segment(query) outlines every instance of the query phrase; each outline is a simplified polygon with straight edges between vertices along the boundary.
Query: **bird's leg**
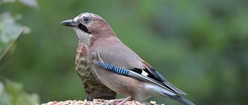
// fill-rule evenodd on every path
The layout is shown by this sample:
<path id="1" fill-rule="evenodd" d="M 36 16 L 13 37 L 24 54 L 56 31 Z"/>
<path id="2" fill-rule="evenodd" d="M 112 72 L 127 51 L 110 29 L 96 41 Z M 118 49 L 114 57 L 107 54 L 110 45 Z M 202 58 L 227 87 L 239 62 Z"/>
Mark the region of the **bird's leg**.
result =
<path id="1" fill-rule="evenodd" d="M 109 102 L 112 104 L 110 105 L 123 105 L 123 104 L 131 99 L 131 96 L 126 97 L 128 98 L 116 99 L 111 101 L 113 102 Z"/>
<path id="2" fill-rule="evenodd" d="M 119 103 L 116 105 L 123 105 L 125 102 L 130 100 L 131 98 L 131 96 L 128 96 L 128 97 L 124 99 Z"/>

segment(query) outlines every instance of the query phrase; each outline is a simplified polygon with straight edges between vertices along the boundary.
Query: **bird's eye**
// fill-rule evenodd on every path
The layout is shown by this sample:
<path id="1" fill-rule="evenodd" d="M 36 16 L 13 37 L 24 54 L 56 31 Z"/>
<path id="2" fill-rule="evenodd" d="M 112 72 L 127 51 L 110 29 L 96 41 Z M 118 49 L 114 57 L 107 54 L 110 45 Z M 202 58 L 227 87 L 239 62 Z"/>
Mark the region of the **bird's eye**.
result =
<path id="1" fill-rule="evenodd" d="M 88 17 L 86 17 L 83 19 L 84 23 L 89 23 L 90 22 L 90 18 Z"/>

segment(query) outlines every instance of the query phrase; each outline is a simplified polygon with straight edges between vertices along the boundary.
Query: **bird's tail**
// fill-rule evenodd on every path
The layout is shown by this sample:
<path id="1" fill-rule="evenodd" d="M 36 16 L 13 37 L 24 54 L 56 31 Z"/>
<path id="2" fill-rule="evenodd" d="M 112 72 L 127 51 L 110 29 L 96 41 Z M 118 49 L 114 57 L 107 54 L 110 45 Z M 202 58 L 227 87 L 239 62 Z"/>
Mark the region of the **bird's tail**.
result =
<path id="1" fill-rule="evenodd" d="M 183 104 L 184 105 L 195 105 L 195 104 L 183 97 L 178 95 L 173 95 L 175 96 L 168 96 L 171 98 Z"/>

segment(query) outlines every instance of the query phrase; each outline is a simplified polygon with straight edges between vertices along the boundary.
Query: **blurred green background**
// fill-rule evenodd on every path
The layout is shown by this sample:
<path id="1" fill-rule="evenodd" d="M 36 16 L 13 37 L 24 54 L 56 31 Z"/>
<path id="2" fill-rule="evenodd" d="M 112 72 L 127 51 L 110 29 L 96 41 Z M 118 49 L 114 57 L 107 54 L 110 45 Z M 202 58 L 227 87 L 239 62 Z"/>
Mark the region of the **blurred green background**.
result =
<path id="1" fill-rule="evenodd" d="M 16 22 L 11 26 L 4 24 L 0 24 L 0 53 L 2 54 L 9 44 L 16 42 L 1 62 L 0 69 L 0 80 L 7 86 L 6 79 L 16 81 L 19 85 L 23 85 L 24 92 L 31 93 L 36 93 L 35 97 L 36 101 L 42 103 L 54 100 L 58 101 L 63 100 L 84 100 L 85 96 L 81 82 L 75 71 L 74 63 L 77 44 L 77 36 L 73 30 L 60 24 L 61 21 L 73 18 L 83 12 L 90 12 L 95 13 L 103 17 L 111 26 L 122 41 L 144 59 L 156 68 L 165 78 L 188 94 L 187 98 L 195 103 L 199 105 L 248 105 L 248 4 L 248 0 L 190 0 L 186 1 L 182 0 L 141 0 L 137 1 L 131 0 L 108 0 L 106 1 L 94 0 L 0 0 L 0 17 L 9 16 L 8 18 L 0 18 L 2 22 L 11 18 Z M 20 38 L 16 41 L 8 37 L 14 34 L 4 34 L 5 30 L 10 33 L 15 30 L 14 25 L 22 28 L 28 34 L 20 34 L 21 30 L 15 33 Z M 179 105 L 179 103 L 163 97 L 156 97 L 149 100 L 155 100 L 159 103 L 166 103 Z M 0 85 L 0 99 L 1 97 L 1 83 Z"/>

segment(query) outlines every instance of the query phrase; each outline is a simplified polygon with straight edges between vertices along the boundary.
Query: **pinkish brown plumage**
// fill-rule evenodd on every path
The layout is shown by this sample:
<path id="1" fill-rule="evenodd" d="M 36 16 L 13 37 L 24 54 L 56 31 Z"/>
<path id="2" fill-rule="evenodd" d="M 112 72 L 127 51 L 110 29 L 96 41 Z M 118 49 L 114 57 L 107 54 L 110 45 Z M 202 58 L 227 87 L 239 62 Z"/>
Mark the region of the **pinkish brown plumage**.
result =
<path id="1" fill-rule="evenodd" d="M 86 51 L 86 61 L 92 69 L 93 73 L 99 78 L 101 82 L 109 88 L 121 94 L 128 96 L 127 98 L 119 102 L 119 104 L 123 104 L 125 101 L 134 99 L 139 101 L 143 101 L 148 98 L 154 96 L 163 96 L 171 98 L 185 105 L 195 105 L 181 95 L 185 95 L 185 93 L 171 84 L 158 72 L 150 65 L 139 57 L 136 53 L 129 48 L 119 40 L 112 29 L 104 19 L 98 15 L 91 13 L 83 13 L 71 20 L 67 20 L 62 22 L 63 25 L 73 27 L 77 34 L 79 38 L 84 43 Z"/>
<path id="2" fill-rule="evenodd" d="M 86 49 L 84 44 L 80 39 L 78 42 L 78 47 L 76 51 L 75 68 L 77 73 L 81 80 L 84 87 L 84 88 L 86 95 L 86 99 L 88 100 L 99 99 L 97 98 L 104 99 L 115 99 L 116 97 L 116 92 L 113 91 L 100 82 L 98 78 L 95 77 L 97 76 L 93 76 L 94 74 L 92 72 L 91 68 L 86 61 L 87 58 L 86 53 Z"/>

